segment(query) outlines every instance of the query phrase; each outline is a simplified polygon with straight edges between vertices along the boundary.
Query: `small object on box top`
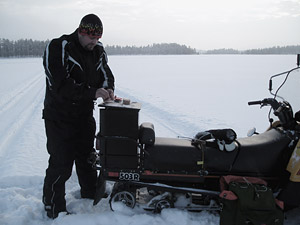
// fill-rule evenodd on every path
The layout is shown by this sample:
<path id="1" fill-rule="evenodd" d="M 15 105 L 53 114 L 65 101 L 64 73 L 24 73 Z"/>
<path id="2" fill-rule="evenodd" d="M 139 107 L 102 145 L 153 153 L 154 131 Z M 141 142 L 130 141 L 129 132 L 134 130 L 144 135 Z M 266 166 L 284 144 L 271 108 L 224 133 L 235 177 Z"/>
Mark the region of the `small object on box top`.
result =
<path id="1" fill-rule="evenodd" d="M 114 102 L 119 103 L 121 103 L 123 99 L 120 97 L 115 96 Z"/>
<path id="2" fill-rule="evenodd" d="M 101 107 L 116 108 L 133 109 L 140 110 L 141 108 L 141 103 L 135 102 L 131 102 L 130 99 L 125 100 L 125 105 L 124 102 L 107 101 L 104 102 L 99 104 L 98 106 Z"/>
<path id="3" fill-rule="evenodd" d="M 124 97 L 123 102 L 123 104 L 126 105 L 130 105 L 131 102 L 130 99 L 125 99 Z"/>

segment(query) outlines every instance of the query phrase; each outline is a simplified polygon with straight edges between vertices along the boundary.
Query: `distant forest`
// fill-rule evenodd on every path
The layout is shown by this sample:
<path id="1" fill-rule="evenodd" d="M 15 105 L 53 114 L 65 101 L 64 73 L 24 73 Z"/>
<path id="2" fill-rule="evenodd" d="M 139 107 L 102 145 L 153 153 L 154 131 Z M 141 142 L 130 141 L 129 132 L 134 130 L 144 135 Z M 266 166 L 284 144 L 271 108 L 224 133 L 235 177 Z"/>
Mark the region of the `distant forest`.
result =
<path id="1" fill-rule="evenodd" d="M 105 46 L 105 51 L 106 51 L 108 55 L 185 55 L 198 54 L 196 49 L 193 49 L 184 45 L 180 45 L 175 43 L 164 43 L 160 44 L 156 44 L 145 46 L 140 47 L 132 46 L 127 46 L 123 47 L 116 45 L 118 46 L 112 45 L 114 46 Z"/>
<path id="2" fill-rule="evenodd" d="M 279 46 L 268 48 L 252 49 L 248 50 L 240 51 L 233 49 L 219 49 L 209 50 L 203 53 L 206 54 L 300 54 L 300 45 L 290 45 L 292 46 L 288 46 L 280 47 Z"/>
<path id="3" fill-rule="evenodd" d="M 0 39 L 0 57 L 38 57 L 42 56 L 45 49 L 45 46 L 50 42 L 48 41 L 34 41 L 31 39 L 23 39 L 15 41 L 11 41 L 7 39 Z"/>
<path id="4" fill-rule="evenodd" d="M 217 49 L 205 51 L 196 50 L 195 48 L 188 47 L 185 45 L 181 45 L 174 43 L 164 43 L 160 44 L 154 44 L 140 47 L 132 46 L 106 45 L 105 49 L 108 55 L 181 55 L 204 54 L 300 54 L 300 45 L 295 45 L 280 47 L 279 46 L 268 48 L 255 49 L 245 50 L 241 51 L 233 49 Z M 0 39 L 0 57 L 41 57 L 47 44 L 49 43 L 49 40 L 45 41 L 38 41 L 30 39 L 21 39 L 16 41 L 12 41 L 7 39 Z"/>

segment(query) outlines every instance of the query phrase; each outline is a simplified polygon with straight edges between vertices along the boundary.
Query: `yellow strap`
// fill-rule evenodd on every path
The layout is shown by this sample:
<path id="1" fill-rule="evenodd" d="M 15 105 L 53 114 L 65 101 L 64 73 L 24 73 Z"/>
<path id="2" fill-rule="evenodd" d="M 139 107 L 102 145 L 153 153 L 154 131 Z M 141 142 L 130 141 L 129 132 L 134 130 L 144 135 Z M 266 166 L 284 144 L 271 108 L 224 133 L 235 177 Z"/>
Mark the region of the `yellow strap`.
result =
<path id="1" fill-rule="evenodd" d="M 291 181 L 296 182 L 300 182 L 300 140 L 299 140 L 291 156 L 287 167 L 287 171 L 289 171 L 291 173 L 290 178 Z"/>

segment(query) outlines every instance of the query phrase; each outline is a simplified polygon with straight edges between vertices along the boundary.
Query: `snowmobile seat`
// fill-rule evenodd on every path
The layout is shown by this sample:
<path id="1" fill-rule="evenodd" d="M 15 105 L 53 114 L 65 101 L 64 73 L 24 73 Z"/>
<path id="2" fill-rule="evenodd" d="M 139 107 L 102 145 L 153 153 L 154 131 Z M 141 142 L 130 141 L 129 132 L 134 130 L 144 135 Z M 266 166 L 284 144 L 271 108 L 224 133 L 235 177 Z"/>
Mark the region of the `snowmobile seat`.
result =
<path id="1" fill-rule="evenodd" d="M 216 141 L 212 141 L 208 140 L 204 149 L 203 148 L 204 154 L 204 167 L 209 173 L 210 174 L 229 174 L 230 170 L 232 169 L 232 165 L 234 162 L 238 154 L 238 145 L 236 141 L 232 143 L 236 146 L 234 151 L 220 150 L 220 149 Z"/>
<path id="2" fill-rule="evenodd" d="M 202 168 L 202 151 L 196 147 L 192 145 L 191 140 L 186 139 L 174 138 L 168 138 L 156 137 L 154 145 L 146 145 L 144 152 L 144 169 L 152 170 L 160 172 L 171 172 L 169 173 L 178 172 L 183 172 L 194 171 L 195 173 Z"/>
<path id="3" fill-rule="evenodd" d="M 284 152 L 285 147 L 289 144 L 291 140 L 288 136 L 276 129 L 272 129 L 270 130 L 255 136 L 242 138 L 238 139 L 237 141 L 239 145 L 239 153 L 235 162 L 232 169 L 232 172 L 240 172 L 242 173 L 252 171 L 256 174 L 267 175 L 276 175 L 279 171 L 283 162 Z"/>

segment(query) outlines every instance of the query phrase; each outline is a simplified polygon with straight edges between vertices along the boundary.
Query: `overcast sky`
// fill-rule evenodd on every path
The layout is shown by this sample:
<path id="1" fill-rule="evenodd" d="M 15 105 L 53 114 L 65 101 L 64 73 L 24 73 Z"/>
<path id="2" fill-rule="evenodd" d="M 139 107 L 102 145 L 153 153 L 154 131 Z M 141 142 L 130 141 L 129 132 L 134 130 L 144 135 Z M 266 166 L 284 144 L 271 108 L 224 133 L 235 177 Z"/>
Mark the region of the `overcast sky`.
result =
<path id="1" fill-rule="evenodd" d="M 100 17 L 104 25 L 104 33 L 101 41 L 106 45 L 131 45 L 142 46 L 155 43 L 175 43 L 182 44 L 202 50 L 221 48 L 232 48 L 242 50 L 247 49 L 300 44 L 300 0 L 46 0 L 0 0 L 0 38 L 7 38 L 12 40 L 23 39 L 45 40 L 54 38 L 66 33 L 71 33 L 77 28 L 82 17 L 89 13 L 95 13 Z"/>

